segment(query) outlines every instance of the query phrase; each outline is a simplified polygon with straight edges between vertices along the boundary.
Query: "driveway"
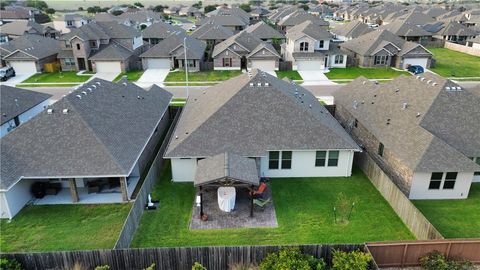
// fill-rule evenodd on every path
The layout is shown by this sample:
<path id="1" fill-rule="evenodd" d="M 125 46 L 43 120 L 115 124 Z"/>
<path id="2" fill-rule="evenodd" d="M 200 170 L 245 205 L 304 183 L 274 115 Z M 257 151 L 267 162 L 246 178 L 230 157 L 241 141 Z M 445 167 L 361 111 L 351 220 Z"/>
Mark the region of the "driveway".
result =
<path id="1" fill-rule="evenodd" d="M 18 74 L 14 77 L 12 77 L 6 81 L 1 83 L 3 85 L 11 86 L 13 87 L 17 84 L 18 84 L 35 74 L 36 73 L 29 73 L 27 74 Z"/>
<path id="2" fill-rule="evenodd" d="M 163 83 L 170 70 L 168 69 L 147 69 L 137 81 L 137 85 L 138 85 L 142 87 L 148 87 L 152 85 L 152 84 L 156 84 L 163 87 Z"/>
<path id="3" fill-rule="evenodd" d="M 335 85 L 337 84 L 333 82 L 328 79 L 323 72 L 324 71 L 313 71 L 308 70 L 310 71 L 298 71 L 304 82 L 302 85 Z"/>
<path id="4" fill-rule="evenodd" d="M 113 81 L 120 73 L 97 73 L 91 77 L 90 80 L 97 78 L 109 81 Z"/>

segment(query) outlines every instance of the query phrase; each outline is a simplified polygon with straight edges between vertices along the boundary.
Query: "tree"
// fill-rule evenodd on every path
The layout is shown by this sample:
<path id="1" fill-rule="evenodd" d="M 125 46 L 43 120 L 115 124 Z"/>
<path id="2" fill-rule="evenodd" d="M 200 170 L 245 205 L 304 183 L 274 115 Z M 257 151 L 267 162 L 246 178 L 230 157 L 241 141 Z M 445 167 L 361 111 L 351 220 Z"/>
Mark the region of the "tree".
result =
<path id="1" fill-rule="evenodd" d="M 163 12 L 164 9 L 168 8 L 167 6 L 159 5 L 156 6 L 152 9 L 156 12 L 160 12 L 159 13 Z"/>
<path id="2" fill-rule="evenodd" d="M 143 8 L 145 6 L 143 4 L 139 2 L 135 2 L 133 5 L 137 7 Z"/>
<path id="3" fill-rule="evenodd" d="M 85 9 L 83 7 L 79 7 L 78 10 L 79 11 L 83 11 Z"/>
<path id="4" fill-rule="evenodd" d="M 199 9 L 202 8 L 202 1 L 198 1 L 198 2 L 193 4 L 192 7 Z"/>
<path id="5" fill-rule="evenodd" d="M 214 5 L 207 5 L 206 7 L 205 5 L 204 12 L 206 13 L 216 10 L 216 7 L 218 6 Z"/>
<path id="6" fill-rule="evenodd" d="M 316 0 L 312 0 L 309 2 L 315 5 L 318 5 L 319 3 L 320 2 Z"/>
<path id="7" fill-rule="evenodd" d="M 250 4 L 242 4 L 238 7 L 241 9 L 245 11 L 246 12 L 251 12 L 251 8 Z"/>
<path id="8" fill-rule="evenodd" d="M 300 8 L 303 8 L 305 11 L 309 10 L 309 6 L 305 4 L 300 5 Z"/>
<path id="9" fill-rule="evenodd" d="M 47 9 L 48 8 L 48 4 L 44 1 L 28 0 L 26 2 L 26 6 L 29 7 L 38 8 L 36 9 L 42 10 L 42 11 Z"/>
<path id="10" fill-rule="evenodd" d="M 122 10 L 116 10 L 111 13 L 111 14 L 115 16 L 118 16 L 124 13 Z"/>
<path id="11" fill-rule="evenodd" d="M 46 13 L 50 15 L 55 14 L 56 10 L 53 8 L 48 8 L 45 10 L 45 14 Z"/>

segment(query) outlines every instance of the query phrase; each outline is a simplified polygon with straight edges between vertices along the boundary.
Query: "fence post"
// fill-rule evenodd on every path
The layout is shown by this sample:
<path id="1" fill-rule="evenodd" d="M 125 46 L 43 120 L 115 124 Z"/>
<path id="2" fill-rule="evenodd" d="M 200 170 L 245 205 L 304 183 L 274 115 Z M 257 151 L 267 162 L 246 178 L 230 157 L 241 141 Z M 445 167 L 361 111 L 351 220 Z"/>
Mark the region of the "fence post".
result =
<path id="1" fill-rule="evenodd" d="M 401 263 L 401 267 L 404 267 L 406 257 L 408 248 L 409 245 L 407 244 L 409 243 L 405 244 L 403 253 Z"/>
<path id="2" fill-rule="evenodd" d="M 447 247 L 446 254 L 446 258 L 449 258 L 451 248 L 452 242 L 449 242 Z"/>

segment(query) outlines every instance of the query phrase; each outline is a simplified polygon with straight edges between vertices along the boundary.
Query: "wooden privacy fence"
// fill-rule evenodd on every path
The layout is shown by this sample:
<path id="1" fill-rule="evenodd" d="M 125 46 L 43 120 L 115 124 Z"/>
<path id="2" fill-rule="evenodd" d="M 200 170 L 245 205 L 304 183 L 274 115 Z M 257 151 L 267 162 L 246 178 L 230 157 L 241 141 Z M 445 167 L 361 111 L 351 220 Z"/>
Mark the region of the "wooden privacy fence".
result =
<path id="1" fill-rule="evenodd" d="M 396 213 L 412 232 L 416 238 L 421 240 L 436 239 L 443 239 L 443 237 L 440 233 L 428 220 L 413 204 L 372 158 L 367 152 L 364 152 L 355 156 L 355 162 L 362 170 L 381 194 L 389 203 Z"/>
<path id="2" fill-rule="evenodd" d="M 461 239 L 457 240 L 441 240 L 419 241 L 397 242 L 367 243 L 367 247 L 373 256 L 376 262 L 379 267 L 394 267 L 415 266 L 419 266 L 419 259 L 428 253 L 436 250 L 443 253 L 448 258 L 454 258 L 468 260 L 474 263 L 480 263 L 480 239 Z"/>
<path id="3" fill-rule="evenodd" d="M 164 138 L 160 148 L 143 182 L 130 211 L 125 221 L 119 236 L 115 244 L 114 249 L 128 248 L 140 223 L 143 214 L 145 210 L 145 206 L 148 198 L 148 195 L 151 191 L 156 181 L 160 175 L 164 162 L 163 155 L 167 146 L 179 117 L 181 111 L 181 107 L 176 113 L 174 118 Z"/>
<path id="4" fill-rule="evenodd" d="M 475 56 L 480 56 L 480 49 L 476 48 L 470 47 L 463 45 L 450 42 L 445 42 L 444 47 L 445 48 L 459 52 L 460 52 Z"/>
<path id="5" fill-rule="evenodd" d="M 242 264 L 253 264 L 258 265 L 268 253 L 279 250 L 283 246 L 239 246 L 235 247 L 198 247 L 164 248 L 132 249 L 77 251 L 42 253 L 14 253 L 2 254 L 2 257 L 13 258 L 20 262 L 25 269 L 71 269 L 76 264 L 80 264 L 86 269 L 93 269 L 97 266 L 102 265 L 109 265 L 111 269 L 122 270 L 120 269 L 138 270 L 143 269 L 155 262 L 155 270 L 181 270 L 190 269 L 195 262 L 199 262 L 209 270 L 225 270 L 235 265 Z M 318 258 L 323 258 L 329 264 L 331 264 L 332 256 L 332 250 L 337 249 L 346 251 L 359 250 L 369 252 L 364 244 L 358 244 L 346 245 L 341 245 L 307 245 L 299 246 L 302 252 L 312 255 Z M 371 262 L 370 268 L 375 270 L 378 269 L 375 263 Z"/>

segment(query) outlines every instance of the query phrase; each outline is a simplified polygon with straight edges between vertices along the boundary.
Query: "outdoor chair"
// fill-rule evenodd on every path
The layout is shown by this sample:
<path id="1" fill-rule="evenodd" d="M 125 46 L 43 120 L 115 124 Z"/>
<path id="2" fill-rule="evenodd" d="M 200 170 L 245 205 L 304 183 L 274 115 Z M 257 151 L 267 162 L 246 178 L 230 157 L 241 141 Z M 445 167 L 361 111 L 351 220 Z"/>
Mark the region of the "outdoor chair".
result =
<path id="1" fill-rule="evenodd" d="M 258 189 L 258 190 L 254 191 L 256 190 L 250 192 L 250 196 L 255 197 L 253 198 L 258 198 L 262 197 L 263 193 L 264 193 L 267 187 L 268 186 L 264 183 L 261 183 Z"/>
<path id="2" fill-rule="evenodd" d="M 262 208 L 264 208 L 267 204 L 271 202 L 271 200 L 269 197 L 267 200 L 257 199 L 253 199 L 253 203 L 258 206 Z"/>

